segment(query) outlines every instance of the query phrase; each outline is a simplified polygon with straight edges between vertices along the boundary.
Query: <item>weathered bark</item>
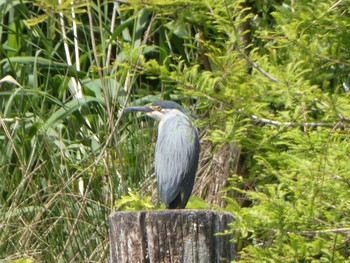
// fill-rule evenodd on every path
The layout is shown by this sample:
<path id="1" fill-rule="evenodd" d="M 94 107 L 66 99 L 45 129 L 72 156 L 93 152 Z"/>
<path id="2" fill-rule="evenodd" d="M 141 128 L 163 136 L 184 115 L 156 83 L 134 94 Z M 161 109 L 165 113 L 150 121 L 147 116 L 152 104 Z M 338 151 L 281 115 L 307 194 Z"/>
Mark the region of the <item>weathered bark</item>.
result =
<path id="1" fill-rule="evenodd" d="M 233 216 L 228 213 L 215 211 L 201 210 L 165 210 L 161 211 L 120 212 L 114 213 L 110 216 L 110 233 L 111 255 L 111 263 L 128 262 L 181 262 L 228 262 L 234 259 L 234 245 L 230 240 L 233 235 L 214 235 L 225 231 L 228 227 L 228 223 L 233 222 Z"/>

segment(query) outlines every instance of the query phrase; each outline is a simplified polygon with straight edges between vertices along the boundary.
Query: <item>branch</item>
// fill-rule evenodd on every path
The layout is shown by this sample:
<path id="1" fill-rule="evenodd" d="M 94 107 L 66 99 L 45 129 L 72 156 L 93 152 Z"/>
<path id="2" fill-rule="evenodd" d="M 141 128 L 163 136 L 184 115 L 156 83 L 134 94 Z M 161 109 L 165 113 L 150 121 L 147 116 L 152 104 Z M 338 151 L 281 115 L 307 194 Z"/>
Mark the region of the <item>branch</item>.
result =
<path id="1" fill-rule="evenodd" d="M 270 80 L 278 84 L 280 84 L 280 82 L 279 80 L 268 73 L 263 69 L 255 62 L 250 59 L 241 49 L 242 48 L 238 48 L 238 50 L 240 53 L 248 63 L 250 63 L 252 67 L 259 71 L 261 74 Z"/>
<path id="2" fill-rule="evenodd" d="M 243 57 L 251 66 L 257 70 L 264 76 L 273 82 L 280 84 L 280 81 L 275 77 L 268 73 L 263 69 L 255 62 L 250 59 L 245 53 L 241 46 L 241 37 L 239 34 L 238 30 L 233 22 L 233 16 L 230 11 L 228 7 L 227 1 L 225 1 L 225 3 L 226 11 L 230 19 L 231 25 L 234 30 L 236 37 L 237 41 L 237 45 L 233 45 L 232 48 L 234 48 L 238 50 L 239 52 Z M 227 32 L 228 36 L 229 35 L 231 34 Z M 242 44 L 246 44 L 248 43 L 244 43 Z"/>
<path id="3" fill-rule="evenodd" d="M 313 236 L 326 233 L 346 233 L 350 232 L 350 228 L 336 228 L 334 229 L 317 230 L 315 231 L 287 231 L 290 233 L 294 233 L 301 234 L 307 236 Z"/>
<path id="4" fill-rule="evenodd" d="M 260 118 L 255 115 L 251 115 L 250 118 L 254 121 L 260 123 L 273 125 L 278 126 L 300 127 L 327 127 L 335 129 L 338 128 L 350 128 L 350 125 L 341 122 L 347 119 L 342 119 L 337 122 L 336 124 L 332 123 L 328 123 L 310 122 L 301 123 L 293 122 L 281 122 L 272 120 L 265 118 Z"/>

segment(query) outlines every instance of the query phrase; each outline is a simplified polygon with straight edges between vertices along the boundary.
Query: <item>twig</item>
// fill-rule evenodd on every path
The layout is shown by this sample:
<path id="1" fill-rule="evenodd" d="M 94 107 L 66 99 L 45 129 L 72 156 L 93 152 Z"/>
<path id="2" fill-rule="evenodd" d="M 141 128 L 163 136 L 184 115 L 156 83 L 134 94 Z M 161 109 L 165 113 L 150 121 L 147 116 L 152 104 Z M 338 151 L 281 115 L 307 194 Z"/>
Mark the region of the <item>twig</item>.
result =
<path id="1" fill-rule="evenodd" d="M 2 127 L 4 132 L 5 132 L 6 136 L 10 143 L 15 154 L 16 155 L 19 162 L 22 170 L 26 176 L 27 180 L 28 179 L 30 174 L 24 162 L 23 161 L 21 156 L 19 152 L 16 147 L 16 143 L 15 143 L 11 134 L 7 126 L 3 120 L 2 116 L 0 116 L 0 123 Z"/>
<path id="2" fill-rule="evenodd" d="M 234 23 L 233 22 L 233 16 L 230 11 L 228 7 L 227 1 L 225 1 L 225 3 L 226 11 L 230 19 L 231 25 L 234 30 L 236 37 L 237 41 L 237 45 L 232 46 L 235 47 L 243 57 L 251 66 L 259 71 L 262 75 L 266 77 L 270 80 L 274 82 L 279 84 L 280 82 L 279 80 L 268 73 L 259 66 L 258 65 L 258 64 L 250 59 L 245 53 L 240 46 L 241 46 L 240 39 L 240 35 L 239 37 L 238 31 Z M 230 35 L 229 33 L 226 34 Z"/>
<path id="3" fill-rule="evenodd" d="M 278 84 L 281 82 L 276 78 L 271 75 L 264 70 L 256 63 L 249 58 L 241 49 L 242 48 L 238 48 L 238 49 L 240 53 L 245 59 L 247 61 L 264 76 L 270 80 Z"/>
<path id="4" fill-rule="evenodd" d="M 255 115 L 251 115 L 250 118 L 254 121 L 260 123 L 268 124 L 278 126 L 300 127 L 325 127 L 334 128 L 332 127 L 341 128 L 350 128 L 350 125 L 342 123 L 343 120 L 342 119 L 335 124 L 334 123 L 330 123 L 310 122 L 301 123 L 295 122 L 284 122 L 276 121 L 265 118 L 260 118 Z"/>
<path id="5" fill-rule="evenodd" d="M 338 0 L 337 2 L 327 9 L 328 10 L 317 18 L 310 24 L 304 29 L 302 31 L 300 35 L 303 35 L 305 31 L 312 27 L 315 24 L 328 13 L 334 9 L 340 4 L 341 4 L 343 0 Z"/>
<path id="6" fill-rule="evenodd" d="M 288 231 L 288 233 L 294 233 L 301 234 L 307 236 L 313 236 L 321 234 L 330 233 L 346 233 L 350 232 L 350 228 L 337 228 L 333 229 L 318 230 L 314 231 Z"/>

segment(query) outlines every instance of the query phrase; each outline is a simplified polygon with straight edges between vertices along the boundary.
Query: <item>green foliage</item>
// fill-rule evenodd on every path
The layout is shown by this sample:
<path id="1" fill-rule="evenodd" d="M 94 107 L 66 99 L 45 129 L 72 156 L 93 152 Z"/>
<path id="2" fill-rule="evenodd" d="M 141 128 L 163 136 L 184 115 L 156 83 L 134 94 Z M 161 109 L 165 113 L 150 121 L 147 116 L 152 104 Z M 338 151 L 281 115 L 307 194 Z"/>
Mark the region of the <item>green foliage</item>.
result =
<path id="1" fill-rule="evenodd" d="M 187 205 L 186 206 L 187 209 L 208 209 L 210 208 L 207 202 L 204 200 L 196 196 L 191 196 L 189 200 Z"/>
<path id="2" fill-rule="evenodd" d="M 349 186 L 347 177 L 350 167 L 344 155 L 348 150 L 348 135 L 340 134 L 321 129 L 305 132 L 292 130 L 281 133 L 277 130 L 274 131 L 274 138 L 264 142 L 263 146 L 255 152 L 251 168 L 255 170 L 256 181 L 254 190 L 246 190 L 236 189 L 236 191 L 244 195 L 252 201 L 252 207 L 239 207 L 235 200 L 231 200 L 230 210 L 235 212 L 236 220 L 232 225 L 234 229 L 239 229 L 240 240 L 245 238 L 256 244 L 245 248 L 242 252 L 242 260 L 267 260 L 268 258 L 283 259 L 291 262 L 308 259 L 323 259 L 320 261 L 342 261 L 348 257 L 346 240 L 346 233 L 349 223 L 346 218 L 350 211 L 347 207 Z M 260 128 L 257 134 L 265 133 Z M 340 231 L 343 228 L 345 232 Z"/>
<path id="3" fill-rule="evenodd" d="M 149 196 L 145 197 L 141 197 L 138 192 L 134 193 L 130 192 L 127 196 L 123 196 L 119 199 L 117 200 L 115 205 L 117 209 L 117 210 L 128 211 L 151 210 L 155 208 L 151 201 L 151 197 Z"/>
<path id="4" fill-rule="evenodd" d="M 183 102 L 186 107 L 194 102 L 202 137 L 202 153 L 199 182 L 214 183 L 221 170 L 229 171 L 229 184 L 225 190 L 228 211 L 232 212 L 236 219 L 232 224 L 237 246 L 237 260 L 248 262 L 344 262 L 349 260 L 349 133 L 349 25 L 349 1 L 314 0 L 286 1 L 200 1 L 194 0 L 160 1 L 132 1 L 128 4 L 104 1 L 63 1 L 61 6 L 55 1 L 0 1 L 0 241 L 0 260 L 30 260 L 44 262 L 108 262 L 108 216 L 114 209 L 125 210 L 155 209 L 150 197 L 156 187 L 152 178 L 156 124 L 141 115 L 124 115 L 120 110 L 126 103 L 137 105 L 161 99 L 172 99 Z M 217 167 L 213 157 L 224 144 L 239 148 L 240 157 L 227 167 Z M 196 184 L 196 196 L 190 199 L 189 208 L 208 208 L 206 187 Z M 234 157 L 226 153 L 218 159 L 230 160 Z M 202 174 L 209 167 L 210 174 Z"/>
<path id="5" fill-rule="evenodd" d="M 115 206 L 118 212 L 119 211 L 133 211 L 148 210 L 165 209 L 165 205 L 161 204 L 160 206 L 155 206 L 153 202 L 152 204 L 151 196 L 140 196 L 139 192 L 129 192 L 127 196 L 122 196 L 116 201 Z M 195 196 L 191 196 L 186 207 L 188 209 L 209 209 L 209 207 L 208 203 L 204 200 L 200 198 Z"/>
<path id="6" fill-rule="evenodd" d="M 32 259 L 28 258 L 19 258 L 21 259 L 11 260 L 6 263 L 33 263 L 34 261 Z"/>

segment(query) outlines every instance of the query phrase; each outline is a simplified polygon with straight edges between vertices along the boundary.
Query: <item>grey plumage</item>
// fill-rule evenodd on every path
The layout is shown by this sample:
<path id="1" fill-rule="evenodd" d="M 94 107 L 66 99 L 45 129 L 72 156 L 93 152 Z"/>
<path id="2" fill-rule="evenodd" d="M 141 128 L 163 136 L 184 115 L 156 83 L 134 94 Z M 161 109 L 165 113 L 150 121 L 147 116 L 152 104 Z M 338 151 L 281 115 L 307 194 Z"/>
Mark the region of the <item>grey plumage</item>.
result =
<path id="1" fill-rule="evenodd" d="M 166 207 L 171 209 L 176 208 L 185 208 L 192 191 L 195 179 L 196 170 L 198 166 L 200 147 L 197 129 L 195 128 L 185 110 L 179 105 L 172 101 L 163 101 L 154 103 L 150 106 L 138 107 L 130 107 L 125 109 L 128 111 L 140 111 L 147 112 L 147 115 L 159 121 L 158 131 L 158 135 L 155 152 L 155 172 L 160 196 Z"/>

